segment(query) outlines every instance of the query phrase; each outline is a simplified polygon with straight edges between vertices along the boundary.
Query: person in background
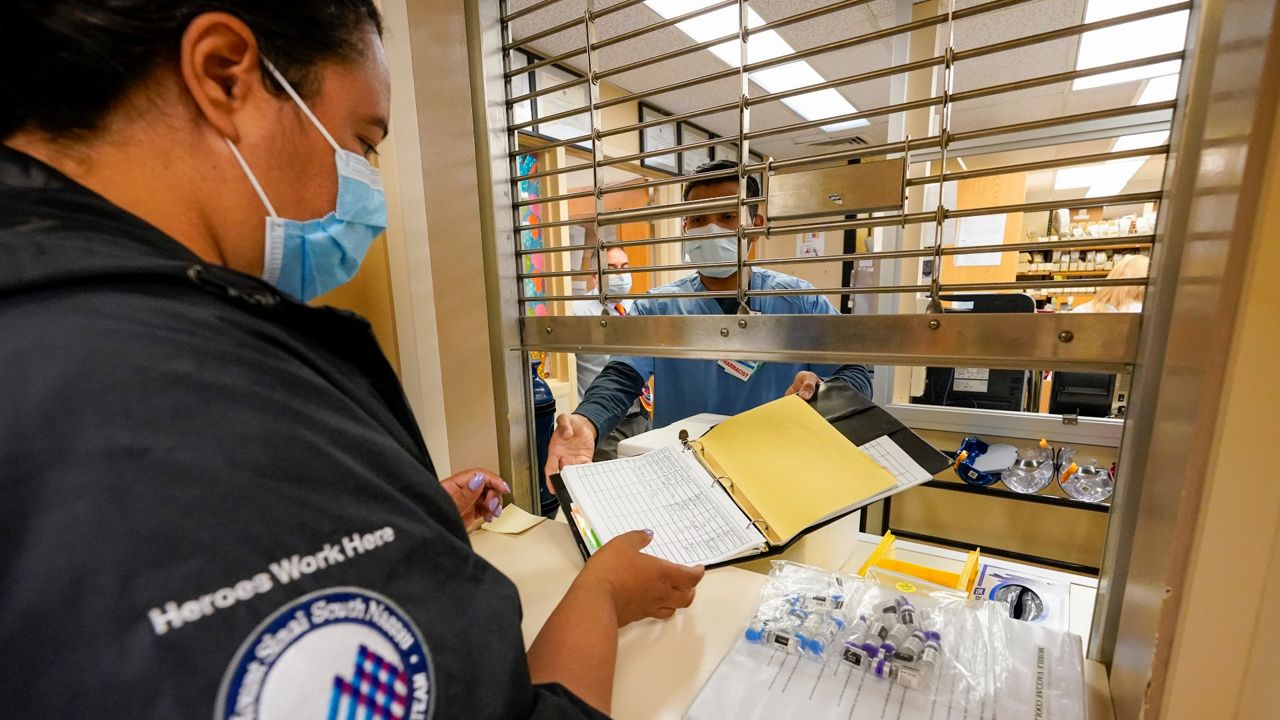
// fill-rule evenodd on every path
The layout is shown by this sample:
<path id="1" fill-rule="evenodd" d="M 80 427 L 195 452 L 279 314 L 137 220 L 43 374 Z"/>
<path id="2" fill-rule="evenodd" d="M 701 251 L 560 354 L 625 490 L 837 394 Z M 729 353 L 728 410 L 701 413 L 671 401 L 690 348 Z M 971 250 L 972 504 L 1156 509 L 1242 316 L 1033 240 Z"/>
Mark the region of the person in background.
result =
<path id="1" fill-rule="evenodd" d="M 653 426 L 658 428 L 702 412 L 734 415 L 784 395 L 797 394 L 808 400 L 822 381 L 845 382 L 870 398 L 871 370 L 861 365 L 819 365 L 732 358 L 709 360 L 614 356 L 588 388 L 574 413 L 560 415 L 550 444 L 546 472 L 548 477 L 568 465 L 592 462 L 598 437 L 608 436 L 642 392 L 648 377 L 653 376 Z M 740 227 L 737 209 L 712 214 L 688 216 L 683 219 L 684 253 L 690 262 L 707 264 L 685 278 L 655 289 L 634 304 L 632 315 L 736 315 L 740 309 L 737 298 L 663 297 L 668 294 L 715 291 L 737 291 L 737 237 L 704 238 L 709 235 L 735 232 Z M 814 294 L 748 297 L 747 310 L 754 313 L 784 315 L 839 313 L 824 297 Z M 682 194 L 686 201 L 737 195 L 739 182 L 737 176 L 720 176 L 689 181 Z M 814 289 L 807 281 L 767 269 L 746 267 L 750 290 Z M 704 164 L 694 171 L 697 175 L 735 169 L 739 166 L 726 160 Z M 752 226 L 761 227 L 765 221 L 756 204 L 748 205 Z M 760 187 L 754 177 L 747 178 L 747 197 L 759 197 Z"/>
<path id="2" fill-rule="evenodd" d="M 1087 313 L 1142 312 L 1145 289 L 1142 285 L 1101 287 L 1091 300 L 1073 308 L 1072 312 Z M 1146 255 L 1130 254 L 1118 258 L 1106 279 L 1131 278 L 1147 278 L 1149 271 L 1150 260 Z"/>
<path id="3" fill-rule="evenodd" d="M 611 709 L 618 627 L 645 617 L 665 618 L 691 603 L 702 572 L 641 553 L 653 534 L 640 530 L 616 537 L 590 558 L 526 652 L 517 588 L 472 549 L 465 527 L 496 515 L 508 486 L 492 472 L 474 468 L 440 479 L 397 378 L 363 319 L 305 302 L 349 280 L 388 220 L 374 149 L 388 132 L 390 82 L 374 0 L 11 0 L 0 5 L 0 311 L 0 643 L 9 659 L 0 678 L 4 707 L 38 718 L 296 718 L 385 716 L 428 718 L 600 718 Z"/>
<path id="4" fill-rule="evenodd" d="M 617 446 L 623 440 L 649 430 L 649 414 L 638 397 L 621 421 L 597 446 L 593 458 L 597 461 L 617 458 Z M 612 300 L 605 304 L 597 296 L 573 301 L 573 312 L 575 316 L 597 317 L 602 316 L 626 316 L 635 302 L 631 299 Z M 610 356 L 575 352 L 577 389 L 579 402 L 590 385 L 600 373 L 609 360 Z M 609 297 L 630 294 L 632 287 L 632 278 L 630 273 L 605 274 Z M 624 249 L 615 247 L 605 253 L 608 269 L 624 269 L 629 267 L 629 261 Z M 589 277 L 589 294 L 596 294 L 598 287 L 598 277 L 594 274 Z M 591 253 L 592 270 L 595 266 L 597 254 Z"/>

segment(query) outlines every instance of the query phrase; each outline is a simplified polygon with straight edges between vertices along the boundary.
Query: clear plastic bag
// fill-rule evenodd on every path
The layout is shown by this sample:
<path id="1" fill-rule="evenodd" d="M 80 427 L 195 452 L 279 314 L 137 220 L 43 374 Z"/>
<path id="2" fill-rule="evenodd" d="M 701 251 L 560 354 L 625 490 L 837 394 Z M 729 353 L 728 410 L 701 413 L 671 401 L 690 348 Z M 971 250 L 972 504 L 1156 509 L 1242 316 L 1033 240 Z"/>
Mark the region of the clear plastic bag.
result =
<path id="1" fill-rule="evenodd" d="M 740 648 L 730 652 L 691 709 L 688 718 L 723 717 L 731 709 L 740 718 L 880 718 L 888 707 L 927 718 L 937 707 L 962 708 L 973 718 L 1030 717 L 1040 708 L 1051 710 L 1051 717 L 1077 717 L 1083 713 L 1083 666 L 1078 637 L 1007 618 L 1002 604 L 969 598 L 961 592 L 880 568 L 872 568 L 865 579 L 851 577 L 785 561 L 775 561 Z M 775 682 L 784 667 L 788 683 Z"/>
<path id="2" fill-rule="evenodd" d="M 755 616 L 744 633 L 747 640 L 754 643 L 772 645 L 792 653 L 823 657 L 845 628 L 846 579 L 840 575 L 784 561 L 775 561 L 769 578 L 761 592 L 761 599 Z"/>

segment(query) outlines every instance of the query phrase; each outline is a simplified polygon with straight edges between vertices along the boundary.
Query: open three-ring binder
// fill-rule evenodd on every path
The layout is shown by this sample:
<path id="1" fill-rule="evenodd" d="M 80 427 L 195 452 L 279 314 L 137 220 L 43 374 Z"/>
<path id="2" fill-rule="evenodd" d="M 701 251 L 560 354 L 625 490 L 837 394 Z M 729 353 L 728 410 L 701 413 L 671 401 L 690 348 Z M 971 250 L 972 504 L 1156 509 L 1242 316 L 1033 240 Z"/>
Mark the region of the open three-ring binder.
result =
<path id="1" fill-rule="evenodd" d="M 613 537 L 632 530 L 652 529 L 655 536 L 645 552 L 682 564 L 713 566 L 780 553 L 802 536 L 860 508 L 925 481 L 949 465 L 949 460 L 880 408 L 845 386 L 829 383 L 812 406 L 796 396 L 786 397 L 727 419 L 699 438 L 681 437 L 681 444 L 659 448 L 641 456 L 568 467 L 551 479 L 563 504 L 577 511 L 570 524 L 585 558 Z"/>

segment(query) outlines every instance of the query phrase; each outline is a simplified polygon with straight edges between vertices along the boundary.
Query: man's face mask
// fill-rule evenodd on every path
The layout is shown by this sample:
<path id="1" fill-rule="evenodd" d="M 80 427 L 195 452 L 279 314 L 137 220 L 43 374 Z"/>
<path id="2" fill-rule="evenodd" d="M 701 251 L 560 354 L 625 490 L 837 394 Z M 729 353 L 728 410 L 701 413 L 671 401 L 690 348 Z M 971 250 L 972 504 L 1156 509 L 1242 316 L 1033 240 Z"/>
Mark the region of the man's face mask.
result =
<path id="1" fill-rule="evenodd" d="M 728 262 L 733 264 L 723 267 L 699 268 L 698 272 L 706 276 L 722 278 L 736 274 L 737 244 L 737 237 L 726 237 L 702 240 L 698 239 L 684 240 L 683 245 L 684 252 L 692 263 L 713 262 Z M 729 232 L 736 232 L 737 228 L 724 228 L 711 222 L 700 227 L 687 230 L 684 235 L 691 238 L 699 236 Z"/>
<path id="2" fill-rule="evenodd" d="M 629 293 L 632 287 L 632 278 L 630 273 L 619 273 L 608 276 L 607 285 L 610 295 L 621 295 Z"/>
<path id="3" fill-rule="evenodd" d="M 264 65 L 333 148 L 339 183 L 335 210 L 318 219 L 300 221 L 279 217 L 256 178 L 232 141 L 228 138 L 227 143 L 269 213 L 266 219 L 263 279 L 303 301 L 308 301 L 349 281 L 357 271 L 373 239 L 387 228 L 387 208 L 380 173 L 359 155 L 342 149 L 273 64 L 264 58 Z"/>

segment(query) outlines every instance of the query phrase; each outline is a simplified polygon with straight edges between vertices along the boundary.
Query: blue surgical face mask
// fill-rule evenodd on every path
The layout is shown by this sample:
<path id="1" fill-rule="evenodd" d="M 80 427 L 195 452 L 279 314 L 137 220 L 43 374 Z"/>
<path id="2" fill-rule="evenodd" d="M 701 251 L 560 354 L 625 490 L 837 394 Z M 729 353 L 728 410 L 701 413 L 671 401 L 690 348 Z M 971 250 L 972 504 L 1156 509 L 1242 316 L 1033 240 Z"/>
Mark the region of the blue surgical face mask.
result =
<path id="1" fill-rule="evenodd" d="M 736 266 L 738 242 L 736 237 L 700 239 L 684 240 L 683 249 L 690 262 L 696 263 L 711 262 L 727 262 L 732 264 L 723 267 L 699 268 L 698 272 L 703 275 L 719 278 L 729 277 L 737 272 Z M 688 230 L 683 234 L 687 237 L 696 238 L 703 235 L 736 232 L 736 228 L 724 228 L 715 224 L 709 224 Z"/>
<path id="2" fill-rule="evenodd" d="M 607 284 L 610 295 L 622 295 L 627 294 L 631 291 L 632 285 L 632 278 L 630 273 L 619 273 L 608 276 Z"/>
<path id="3" fill-rule="evenodd" d="M 229 137 L 227 143 L 269 213 L 266 222 L 263 279 L 306 302 L 347 282 L 354 276 L 374 238 L 385 230 L 387 223 L 387 206 L 379 171 L 359 155 L 342 149 L 276 68 L 264 58 L 264 65 L 333 148 L 338 182 L 336 208 L 322 218 L 302 221 L 279 217 L 252 171 Z"/>

